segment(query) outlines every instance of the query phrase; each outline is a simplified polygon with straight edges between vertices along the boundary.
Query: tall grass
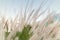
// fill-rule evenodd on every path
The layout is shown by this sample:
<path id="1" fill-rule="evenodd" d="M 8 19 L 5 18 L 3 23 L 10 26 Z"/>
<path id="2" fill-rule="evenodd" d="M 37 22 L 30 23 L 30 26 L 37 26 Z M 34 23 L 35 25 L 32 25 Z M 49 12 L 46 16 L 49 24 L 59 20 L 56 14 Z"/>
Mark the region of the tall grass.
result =
<path id="1" fill-rule="evenodd" d="M 47 11 L 48 8 L 43 11 L 43 12 L 39 13 L 41 11 L 41 9 L 46 2 L 46 1 L 43 1 L 41 4 L 37 9 L 32 9 L 32 6 L 31 6 L 30 12 L 29 13 L 27 13 L 27 9 L 29 9 L 29 8 L 27 8 L 28 4 L 26 5 L 26 8 L 24 13 L 22 13 L 24 11 L 21 9 L 21 12 L 19 17 L 19 14 L 13 20 L 12 19 L 10 20 L 5 18 L 4 16 L 1 18 L 1 20 L 0 20 L 0 40 L 60 40 L 59 36 L 57 36 L 59 34 L 60 28 L 59 25 L 60 25 L 60 22 L 58 20 L 54 21 L 54 14 L 52 12 L 48 12 L 48 14 L 46 18 L 44 18 L 44 20 L 41 21 L 39 20 L 38 22 L 37 19 Z M 32 5 L 32 4 L 31 5 Z"/>

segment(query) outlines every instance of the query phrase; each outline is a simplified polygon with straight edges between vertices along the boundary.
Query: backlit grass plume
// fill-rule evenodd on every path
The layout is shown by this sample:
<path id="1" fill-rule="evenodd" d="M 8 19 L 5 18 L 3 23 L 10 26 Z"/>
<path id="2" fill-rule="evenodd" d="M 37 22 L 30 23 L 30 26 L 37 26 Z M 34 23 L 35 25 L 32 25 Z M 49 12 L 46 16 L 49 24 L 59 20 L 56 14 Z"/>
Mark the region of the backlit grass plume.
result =
<path id="1" fill-rule="evenodd" d="M 21 10 L 20 14 L 18 14 L 15 18 L 10 20 L 5 18 L 4 15 L 2 18 L 1 16 L 0 25 L 0 40 L 60 40 L 59 36 L 57 35 L 59 35 L 60 27 L 59 28 L 60 24 L 59 20 L 54 20 L 54 16 L 53 12 L 49 12 L 48 10 L 47 14 L 48 13 L 47 17 L 40 21 L 41 20 L 38 20 L 40 16 L 44 14 L 47 10 L 48 8 L 44 10 L 41 12 L 40 13 L 41 9 L 46 2 L 47 1 L 43 1 L 40 6 L 36 9 L 34 9 L 32 8 L 32 4 L 29 4 L 31 5 L 29 9 L 27 6 L 29 5 L 27 4 L 24 12 L 23 11 L 23 7 Z M 27 11 L 28 8 L 30 11 Z M 43 15 L 43 17 L 44 17 L 44 16 Z"/>

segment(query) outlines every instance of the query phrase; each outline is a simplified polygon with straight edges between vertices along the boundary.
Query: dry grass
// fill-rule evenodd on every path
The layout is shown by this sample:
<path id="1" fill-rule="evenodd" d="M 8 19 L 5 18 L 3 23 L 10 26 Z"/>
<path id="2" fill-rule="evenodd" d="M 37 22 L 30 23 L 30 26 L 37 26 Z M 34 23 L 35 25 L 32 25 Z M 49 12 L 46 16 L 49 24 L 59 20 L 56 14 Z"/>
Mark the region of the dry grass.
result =
<path id="1" fill-rule="evenodd" d="M 58 40 L 59 39 L 60 40 L 59 36 L 57 36 L 59 34 L 60 28 L 59 26 L 60 25 L 60 21 L 57 20 L 55 22 L 53 17 L 54 17 L 53 13 L 48 13 L 47 17 L 43 20 L 42 21 L 37 21 L 37 19 L 47 11 L 48 8 L 42 12 L 41 13 L 39 13 L 41 9 L 43 4 L 44 5 L 46 2 L 44 1 L 41 4 L 38 9 L 33 9 L 31 8 L 29 13 L 27 13 L 27 9 L 29 9 L 29 8 L 27 8 L 28 4 L 26 5 L 26 8 L 24 13 L 22 13 L 23 10 L 21 9 L 20 17 L 19 14 L 15 18 L 14 20 L 11 19 L 11 20 L 7 19 L 5 17 L 2 17 L 2 19 L 0 20 L 0 40 Z M 15 35 L 18 34 L 18 36 Z M 32 28 L 30 29 L 30 27 Z M 29 16 L 27 17 L 27 16 Z M 30 25 L 28 26 L 28 25 Z M 19 32 L 17 33 L 17 32 Z M 27 32 L 25 33 L 25 32 Z M 32 5 L 32 4 L 31 4 Z M 31 6 L 32 7 L 32 6 Z M 26 29 L 25 29 L 26 28 Z M 28 35 L 28 36 L 27 36 Z"/>
<path id="2" fill-rule="evenodd" d="M 29 17 L 27 18 L 27 21 L 26 20 L 24 20 L 24 17 L 21 16 L 16 16 L 14 20 L 10 20 L 8 19 L 6 20 L 5 17 L 4 17 L 0 20 L 1 22 L 0 22 L 0 29 L 2 30 L 0 31 L 0 38 L 1 38 L 1 40 L 12 40 L 15 36 L 17 32 L 19 31 L 19 32 L 22 32 L 22 31 L 25 25 L 31 25 L 31 29 L 29 33 L 31 33 L 32 31 L 33 35 L 29 38 L 29 40 L 58 40 L 59 39 L 57 35 L 59 34 L 60 28 L 59 26 L 60 25 L 60 22 L 58 20 L 54 21 L 54 18 L 53 17 L 54 15 L 50 14 L 44 20 L 41 21 L 38 21 L 38 22 L 36 21 L 37 19 L 35 19 L 36 17 L 32 17 L 32 19 L 29 18 L 30 18 L 33 12 L 33 9 L 32 12 L 29 14 Z M 7 37 L 6 36 L 4 36 L 4 34 L 6 32 L 10 33 L 7 35 Z M 18 37 L 14 39 L 18 40 Z M 36 15 L 33 15 L 36 16 Z M 31 21 L 29 22 L 29 21 Z M 19 19 L 18 19 L 19 18 Z M 21 19 L 20 18 L 21 18 Z M 47 23 L 48 23 L 48 24 Z M 46 25 L 47 24 L 47 25 Z"/>

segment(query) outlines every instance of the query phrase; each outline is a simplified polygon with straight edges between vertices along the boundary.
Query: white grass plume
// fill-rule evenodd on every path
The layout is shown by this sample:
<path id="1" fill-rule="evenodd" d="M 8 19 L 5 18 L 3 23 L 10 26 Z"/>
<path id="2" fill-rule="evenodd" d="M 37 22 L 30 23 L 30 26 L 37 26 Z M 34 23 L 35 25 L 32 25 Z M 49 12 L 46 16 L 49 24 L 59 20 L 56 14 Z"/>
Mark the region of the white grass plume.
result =
<path id="1" fill-rule="evenodd" d="M 45 3 L 47 3 L 43 0 L 43 2 L 41 4 L 38 9 L 30 9 L 31 10 L 30 12 L 28 10 L 29 14 L 27 13 L 27 9 L 29 9 L 29 8 L 27 8 L 28 4 L 26 5 L 26 8 L 24 13 L 22 13 L 23 10 L 21 9 L 20 17 L 19 14 L 17 15 L 14 20 L 11 19 L 11 20 L 8 19 L 6 20 L 6 18 L 3 17 L 0 23 L 0 29 L 2 29 L 0 30 L 0 38 L 1 38 L 0 40 L 14 40 L 14 38 L 15 38 L 15 40 L 20 40 L 20 38 L 21 38 L 21 40 L 25 38 L 22 38 L 20 37 L 22 35 L 23 36 L 25 35 L 23 33 L 25 33 L 24 31 L 21 35 L 19 34 L 20 36 L 19 37 L 16 37 L 16 33 L 19 32 L 21 33 L 25 27 L 27 30 L 26 31 L 28 31 L 28 29 L 27 29 L 29 27 L 31 26 L 31 30 L 28 32 L 28 34 L 31 34 L 32 33 L 31 37 L 30 36 L 28 40 L 57 40 L 59 38 L 57 37 L 58 32 L 60 31 L 59 29 L 60 29 L 60 27 L 59 27 L 60 24 L 59 21 L 54 21 L 54 18 L 53 17 L 54 15 L 52 13 L 48 13 L 47 17 L 43 20 L 42 21 L 39 21 L 38 22 L 36 20 L 47 11 L 48 8 L 42 12 L 40 14 L 39 12 Z M 7 37 L 5 37 L 4 33 L 8 33 Z M 5 28 L 7 29 L 7 31 L 4 31 Z M 48 25 L 46 26 L 46 23 L 48 23 Z M 28 14 L 28 17 L 26 16 Z M 26 36 L 27 34 L 25 34 Z M 26 38 L 25 40 L 27 40 Z M 31 5 L 33 5 L 31 4 Z M 3 31 L 1 32 L 1 31 Z M 32 7 L 32 6 L 31 6 Z M 51 20 L 50 20 L 51 19 Z M 7 20 L 8 20 L 8 21 Z M 10 21 L 10 22 L 9 22 Z M 53 22 L 52 21 L 53 21 Z M 28 27 L 27 26 L 28 26 Z M 27 28 L 26 28 L 27 27 Z M 10 30 L 10 31 L 9 30 Z M 27 36 L 28 37 L 28 36 Z M 4 37 L 5 37 L 5 38 Z M 15 37 L 16 37 L 16 38 Z M 20 37 L 20 38 L 19 37 Z"/>

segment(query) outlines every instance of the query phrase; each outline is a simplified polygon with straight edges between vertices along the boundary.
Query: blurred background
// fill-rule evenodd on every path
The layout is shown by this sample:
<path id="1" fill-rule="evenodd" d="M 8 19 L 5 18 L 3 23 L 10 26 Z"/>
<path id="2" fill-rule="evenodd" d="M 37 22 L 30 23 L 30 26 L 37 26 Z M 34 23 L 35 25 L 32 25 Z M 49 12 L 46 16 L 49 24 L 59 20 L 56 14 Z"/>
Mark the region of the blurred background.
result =
<path id="1" fill-rule="evenodd" d="M 12 16 L 12 18 L 18 14 L 20 13 L 20 9 L 24 8 L 23 9 L 23 12 L 26 7 L 27 2 L 28 2 L 28 4 L 29 9 L 31 5 L 29 4 L 32 4 L 32 8 L 33 8 L 37 9 L 42 2 L 44 1 L 46 2 L 42 5 L 43 9 L 42 10 L 47 8 L 51 11 L 49 12 L 54 11 L 54 14 L 60 14 L 60 0 L 32 0 L 34 1 L 30 0 L 29 1 L 29 2 L 27 1 L 29 0 L 0 0 L 0 16 L 6 16 L 6 18 L 11 18 Z M 48 14 L 43 14 L 46 16 Z"/>

